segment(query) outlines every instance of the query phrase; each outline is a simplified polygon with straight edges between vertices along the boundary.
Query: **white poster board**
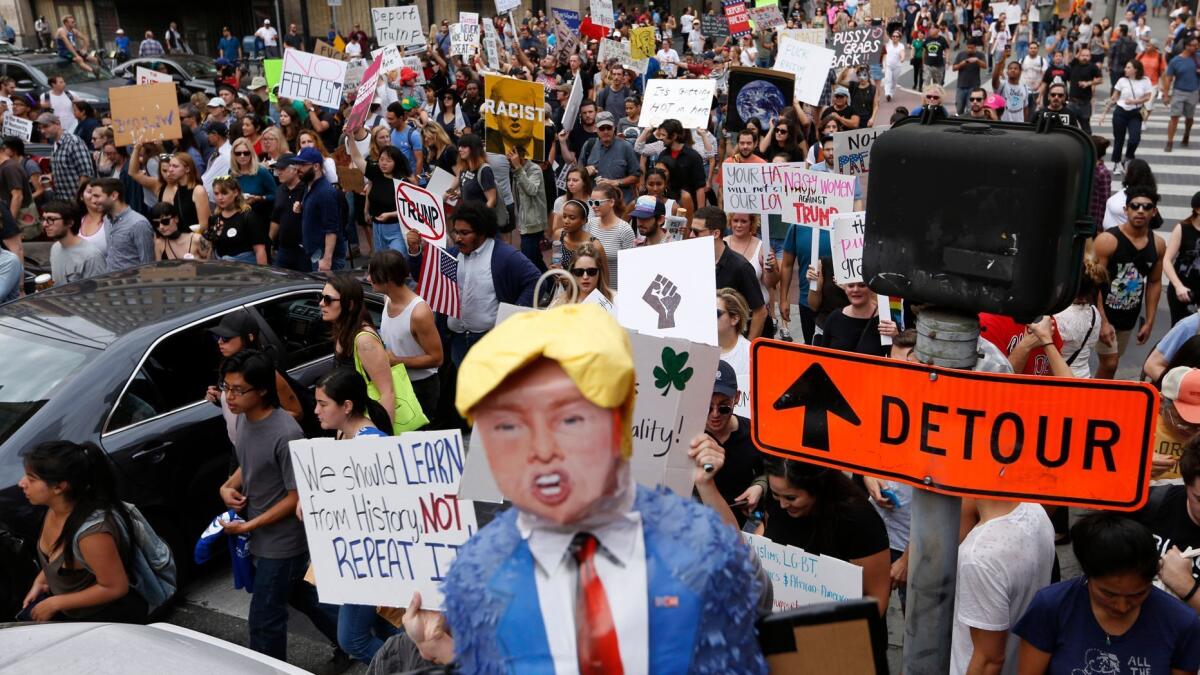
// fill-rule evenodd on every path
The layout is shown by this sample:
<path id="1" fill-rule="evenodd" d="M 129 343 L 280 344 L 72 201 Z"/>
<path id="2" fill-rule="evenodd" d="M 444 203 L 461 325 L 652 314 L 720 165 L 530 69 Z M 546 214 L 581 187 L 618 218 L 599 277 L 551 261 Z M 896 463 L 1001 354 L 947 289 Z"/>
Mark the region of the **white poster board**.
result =
<path id="1" fill-rule="evenodd" d="M 397 437 L 362 437 L 339 441 L 326 438 L 297 440 L 288 444 L 320 601 L 333 604 L 406 605 L 413 592 L 420 591 L 424 608 L 442 609 L 441 582 L 460 548 L 477 529 L 473 505 L 456 497 L 464 466 L 464 445 L 458 429 L 453 430 L 408 432 Z"/>
<path id="2" fill-rule="evenodd" d="M 416 56 L 408 57 L 402 56 L 399 49 L 394 45 L 388 45 L 371 51 L 372 60 L 382 54 L 383 58 L 381 64 L 380 73 L 385 74 L 399 70 L 406 65 L 405 59 L 411 58 L 415 60 L 418 67 L 414 68 L 423 77 L 423 68 L 420 68 L 420 58 Z"/>
<path id="3" fill-rule="evenodd" d="M 785 196 L 801 187 L 804 183 L 803 175 L 806 171 L 804 163 L 743 163 L 723 162 L 722 166 L 722 196 L 725 213 L 750 213 L 762 216 L 783 214 Z"/>
<path id="4" fill-rule="evenodd" d="M 615 17 L 612 0 L 590 0 L 591 18 L 593 23 L 611 29 L 615 29 Z"/>
<path id="5" fill-rule="evenodd" d="M 7 111 L 3 116 L 2 131 L 2 136 L 14 136 L 20 138 L 26 142 L 30 142 L 33 130 L 33 121 L 18 117 Z"/>
<path id="6" fill-rule="evenodd" d="M 803 170 L 798 173 L 799 183 L 794 189 L 784 196 L 782 208 L 782 215 L 784 222 L 828 228 L 832 226 L 832 216 L 853 211 L 856 180 L 855 176 L 845 176 L 833 173 Z"/>
<path id="7" fill-rule="evenodd" d="M 821 94 L 828 77 L 829 71 L 834 59 L 834 51 L 823 46 L 817 46 L 806 42 L 785 38 L 779 42 L 777 55 L 773 69 L 795 75 L 795 99 L 813 105 L 819 105 Z"/>
<path id="8" fill-rule="evenodd" d="M 451 46 L 450 50 L 451 56 L 470 56 L 478 49 L 479 41 L 479 26 L 459 23 L 450 25 L 449 33 Z"/>
<path id="9" fill-rule="evenodd" d="M 521 0 L 495 0 L 495 3 L 497 14 L 503 14 L 520 8 L 521 4 Z"/>
<path id="10" fill-rule="evenodd" d="M 688 80 L 652 79 L 647 82 L 639 124 L 644 127 L 653 127 L 661 124 L 664 119 L 677 119 L 685 129 L 707 128 L 716 88 L 716 80 Z"/>
<path id="11" fill-rule="evenodd" d="M 869 172 L 869 158 L 871 149 L 880 134 L 889 129 L 891 126 L 881 126 L 834 133 L 834 145 L 835 165 L 829 168 L 840 174 L 850 175 L 865 174 Z"/>
<path id="12" fill-rule="evenodd" d="M 772 585 L 774 598 L 771 612 L 784 612 L 806 605 L 824 602 L 837 602 L 862 598 L 862 567 L 824 555 L 813 555 L 797 547 L 781 545 L 764 537 L 748 533 L 742 533 L 743 538 L 756 553 Z"/>
<path id="13" fill-rule="evenodd" d="M 478 13 L 467 12 L 459 11 L 459 23 L 469 25 L 479 26 L 480 25 Z"/>
<path id="14" fill-rule="evenodd" d="M 584 90 L 581 76 L 577 76 L 573 81 L 572 88 L 565 106 L 562 121 L 563 130 L 569 132 L 572 130 L 577 120 L 583 97 Z"/>
<path id="15" fill-rule="evenodd" d="M 687 240 L 618 251 L 619 263 L 622 274 L 616 305 L 618 322 L 628 329 L 652 336 L 679 338 L 702 344 L 715 345 L 717 332 L 715 305 L 715 261 L 714 240 L 707 236 Z"/>
<path id="16" fill-rule="evenodd" d="M 395 45 L 407 53 L 420 53 L 426 50 L 426 38 L 418 6 L 412 5 L 389 7 L 372 7 L 371 12 L 377 43 L 381 45 Z"/>
<path id="17" fill-rule="evenodd" d="M 173 79 L 170 75 L 147 68 L 138 65 L 135 72 L 136 76 L 136 84 L 140 85 L 148 83 L 157 82 L 173 83 Z"/>
<path id="18" fill-rule="evenodd" d="M 863 256 L 865 212 L 855 212 L 839 214 L 832 218 L 833 226 L 832 255 L 834 280 L 837 284 L 862 283 L 862 260 Z"/>
<path id="19" fill-rule="evenodd" d="M 294 100 L 309 101 L 321 107 L 337 109 L 341 104 L 346 77 L 347 62 L 292 49 L 285 49 L 277 96 Z"/>

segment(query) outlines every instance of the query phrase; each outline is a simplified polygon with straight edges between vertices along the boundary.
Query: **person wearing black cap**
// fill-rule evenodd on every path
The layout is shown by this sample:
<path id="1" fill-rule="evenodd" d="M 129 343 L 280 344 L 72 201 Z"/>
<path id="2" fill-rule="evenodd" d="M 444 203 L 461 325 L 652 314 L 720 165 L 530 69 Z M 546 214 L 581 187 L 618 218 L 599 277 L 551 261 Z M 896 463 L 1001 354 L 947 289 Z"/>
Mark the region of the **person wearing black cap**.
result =
<path id="1" fill-rule="evenodd" d="M 278 183 L 277 191 L 269 226 L 269 237 L 274 247 L 273 261 L 276 266 L 302 272 L 311 272 L 311 264 L 303 245 L 302 222 L 300 204 L 308 186 L 301 180 L 295 154 L 289 152 L 280 154 L 272 168 Z"/>
<path id="2" fill-rule="evenodd" d="M 748 513 L 758 509 L 766 492 L 766 479 L 764 473 L 763 456 L 751 440 L 749 419 L 733 413 L 735 402 L 738 396 L 738 382 L 736 373 L 730 363 L 719 361 L 704 432 L 716 441 L 724 450 L 724 463 L 713 479 L 725 503 L 730 505 L 739 526 L 744 524 Z"/>

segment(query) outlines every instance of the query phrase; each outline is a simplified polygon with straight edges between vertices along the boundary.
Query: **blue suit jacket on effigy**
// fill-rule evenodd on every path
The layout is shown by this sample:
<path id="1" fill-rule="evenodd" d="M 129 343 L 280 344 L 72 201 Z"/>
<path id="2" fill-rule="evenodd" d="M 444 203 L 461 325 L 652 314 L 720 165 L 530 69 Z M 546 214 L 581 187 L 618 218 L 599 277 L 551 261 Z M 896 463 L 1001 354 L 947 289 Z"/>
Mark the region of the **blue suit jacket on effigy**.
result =
<path id="1" fill-rule="evenodd" d="M 647 564 L 649 627 L 649 673 L 766 673 L 766 664 L 756 639 L 755 608 L 763 589 L 754 573 L 747 550 L 736 533 L 706 507 L 663 490 L 653 491 L 638 485 L 634 507 L 642 516 Z M 460 551 L 444 583 L 445 611 L 462 673 L 554 675 L 554 669 L 538 600 L 534 558 L 516 526 L 517 509 L 509 509 L 468 541 Z"/>

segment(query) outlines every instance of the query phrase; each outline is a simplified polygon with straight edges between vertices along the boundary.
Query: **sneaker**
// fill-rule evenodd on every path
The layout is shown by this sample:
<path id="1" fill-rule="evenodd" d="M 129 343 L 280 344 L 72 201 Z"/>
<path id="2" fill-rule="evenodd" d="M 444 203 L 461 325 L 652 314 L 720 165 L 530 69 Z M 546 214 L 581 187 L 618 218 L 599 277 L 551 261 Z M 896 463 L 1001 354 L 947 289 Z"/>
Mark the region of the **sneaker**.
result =
<path id="1" fill-rule="evenodd" d="M 1111 171 L 1112 176 L 1116 176 L 1123 175 L 1124 171 L 1124 164 L 1121 162 L 1114 162 L 1113 167 Z"/>
<path id="2" fill-rule="evenodd" d="M 1167 142 L 1164 148 L 1164 152 L 1168 153 L 1172 152 L 1173 146 L 1171 142 Z"/>
<path id="3" fill-rule="evenodd" d="M 788 342 L 793 342 L 793 338 L 790 332 L 786 327 L 780 326 L 778 333 L 778 337 L 781 341 Z"/>

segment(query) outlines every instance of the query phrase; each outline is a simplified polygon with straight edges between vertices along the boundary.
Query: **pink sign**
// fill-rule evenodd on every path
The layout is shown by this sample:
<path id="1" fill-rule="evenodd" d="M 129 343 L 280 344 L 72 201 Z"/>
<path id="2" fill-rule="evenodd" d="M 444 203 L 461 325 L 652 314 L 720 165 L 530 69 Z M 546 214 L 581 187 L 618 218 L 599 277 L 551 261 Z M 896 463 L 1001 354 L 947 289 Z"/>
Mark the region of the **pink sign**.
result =
<path id="1" fill-rule="evenodd" d="M 349 132 L 354 131 L 364 126 L 369 110 L 374 98 L 377 86 L 377 77 L 382 65 L 383 54 L 379 53 L 365 71 L 357 90 L 354 106 L 346 121 L 345 130 Z"/>

